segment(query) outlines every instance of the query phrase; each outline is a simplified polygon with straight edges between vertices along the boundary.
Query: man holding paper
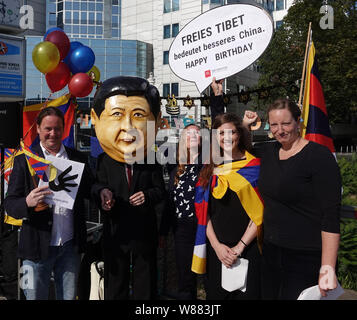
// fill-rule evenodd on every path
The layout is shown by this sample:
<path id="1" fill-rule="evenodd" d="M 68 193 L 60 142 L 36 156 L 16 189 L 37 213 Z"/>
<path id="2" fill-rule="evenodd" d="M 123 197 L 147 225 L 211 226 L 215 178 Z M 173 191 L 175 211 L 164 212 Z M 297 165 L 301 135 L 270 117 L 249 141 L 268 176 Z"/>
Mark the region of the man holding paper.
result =
<path id="1" fill-rule="evenodd" d="M 13 171 L 10 179 L 7 196 L 4 203 L 7 213 L 14 218 L 23 220 L 18 249 L 18 257 L 23 260 L 23 265 L 21 270 L 24 274 L 21 284 L 27 300 L 48 300 L 51 272 L 54 272 L 57 300 L 74 300 L 76 296 L 77 281 L 80 261 L 80 253 L 84 251 L 84 247 L 86 243 L 86 231 L 84 211 L 84 198 L 90 198 L 90 188 L 93 180 L 91 171 L 86 164 L 84 168 L 83 178 L 80 182 L 72 210 L 57 205 L 47 206 L 43 203 L 45 197 L 63 189 L 69 190 L 74 186 L 73 181 L 75 177 L 68 171 L 60 177 L 52 184 L 55 188 L 44 186 L 39 187 L 39 176 L 31 176 L 29 169 L 29 164 L 25 154 L 21 154 L 15 158 Z M 86 163 L 85 158 L 79 152 L 63 146 L 62 139 L 64 128 L 64 117 L 62 111 L 53 107 L 48 107 L 41 110 L 37 118 L 37 131 L 39 135 L 40 143 L 34 147 L 32 151 L 42 158 L 54 157 L 62 160 L 67 159 L 78 162 Z"/>

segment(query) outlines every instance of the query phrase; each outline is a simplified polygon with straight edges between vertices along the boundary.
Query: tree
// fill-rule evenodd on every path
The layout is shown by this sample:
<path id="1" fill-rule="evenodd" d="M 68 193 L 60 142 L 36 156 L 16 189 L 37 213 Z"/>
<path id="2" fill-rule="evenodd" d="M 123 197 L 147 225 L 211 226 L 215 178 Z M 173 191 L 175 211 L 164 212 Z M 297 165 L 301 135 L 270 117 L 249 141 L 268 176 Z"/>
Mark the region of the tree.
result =
<path id="1" fill-rule="evenodd" d="M 312 37 L 316 50 L 316 55 L 329 118 L 331 123 L 339 122 L 350 123 L 356 119 L 357 111 L 357 1 L 343 0 L 327 1 L 334 8 L 334 29 L 321 29 L 320 21 L 324 14 L 320 14 L 321 0 L 296 0 L 294 4 L 289 10 L 283 21 L 282 26 L 276 31 L 268 48 L 259 61 L 262 72 L 258 85 L 259 87 L 277 84 L 284 85 L 272 90 L 266 104 L 270 103 L 278 97 L 287 96 L 298 102 L 299 96 L 299 91 L 293 92 L 290 84 L 295 82 L 300 86 L 309 21 L 312 23 Z"/>

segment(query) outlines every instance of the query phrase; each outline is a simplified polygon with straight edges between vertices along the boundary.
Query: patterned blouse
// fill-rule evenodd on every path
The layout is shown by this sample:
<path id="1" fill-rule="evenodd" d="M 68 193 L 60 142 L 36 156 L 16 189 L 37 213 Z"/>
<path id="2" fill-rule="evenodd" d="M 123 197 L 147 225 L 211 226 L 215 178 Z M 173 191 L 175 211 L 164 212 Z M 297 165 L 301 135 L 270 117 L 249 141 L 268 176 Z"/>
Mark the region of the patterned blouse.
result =
<path id="1" fill-rule="evenodd" d="M 175 215 L 176 213 L 177 218 L 191 218 L 195 216 L 195 208 L 194 204 L 195 196 L 195 188 L 201 167 L 200 165 L 191 164 L 185 166 L 185 171 L 179 178 L 178 184 L 174 186 L 173 192 L 174 198 L 173 198 L 176 210 Z"/>

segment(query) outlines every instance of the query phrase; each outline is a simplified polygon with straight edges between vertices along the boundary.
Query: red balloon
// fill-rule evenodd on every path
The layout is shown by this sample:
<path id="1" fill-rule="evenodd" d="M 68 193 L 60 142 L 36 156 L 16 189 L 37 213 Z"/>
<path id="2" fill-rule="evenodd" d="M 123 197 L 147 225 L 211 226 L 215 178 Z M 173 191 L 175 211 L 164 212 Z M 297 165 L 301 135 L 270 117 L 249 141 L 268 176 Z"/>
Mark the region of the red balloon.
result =
<path id="1" fill-rule="evenodd" d="M 68 66 L 63 62 L 59 62 L 58 66 L 52 71 L 46 74 L 45 78 L 48 86 L 51 90 L 52 94 L 53 93 L 62 89 L 67 85 L 70 80 L 71 75 L 70 74 L 70 70 Z"/>
<path id="2" fill-rule="evenodd" d="M 90 94 L 93 88 L 93 82 L 87 73 L 78 73 L 74 75 L 73 75 L 68 85 L 70 93 L 74 96 L 77 97 L 84 97 Z"/>
<path id="3" fill-rule="evenodd" d="M 66 34 L 62 31 L 56 30 L 48 34 L 45 41 L 47 41 L 51 42 L 56 45 L 59 51 L 60 55 L 60 60 L 63 60 L 67 55 L 70 49 L 70 43 L 69 39 Z"/>

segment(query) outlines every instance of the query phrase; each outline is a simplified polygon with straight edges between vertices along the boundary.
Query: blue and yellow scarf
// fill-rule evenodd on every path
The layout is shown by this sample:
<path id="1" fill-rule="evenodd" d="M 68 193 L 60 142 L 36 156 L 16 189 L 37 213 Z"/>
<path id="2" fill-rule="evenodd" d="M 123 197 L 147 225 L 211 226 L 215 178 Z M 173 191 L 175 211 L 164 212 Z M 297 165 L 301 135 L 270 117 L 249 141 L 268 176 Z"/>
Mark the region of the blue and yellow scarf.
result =
<path id="1" fill-rule="evenodd" d="M 200 184 L 200 179 L 196 185 L 195 203 L 196 215 L 198 220 L 198 224 L 191 268 L 194 273 L 202 274 L 206 272 L 206 236 L 207 220 L 208 202 L 210 189 L 214 198 L 219 199 L 223 198 L 228 188 L 235 192 L 240 200 L 242 205 L 250 219 L 255 223 L 258 229 L 258 235 L 257 235 L 259 247 L 261 250 L 263 213 L 264 205 L 257 188 L 257 184 L 260 168 L 260 159 L 255 157 L 246 151 L 244 160 L 223 164 L 215 168 L 210 183 L 210 188 L 203 188 Z"/>

